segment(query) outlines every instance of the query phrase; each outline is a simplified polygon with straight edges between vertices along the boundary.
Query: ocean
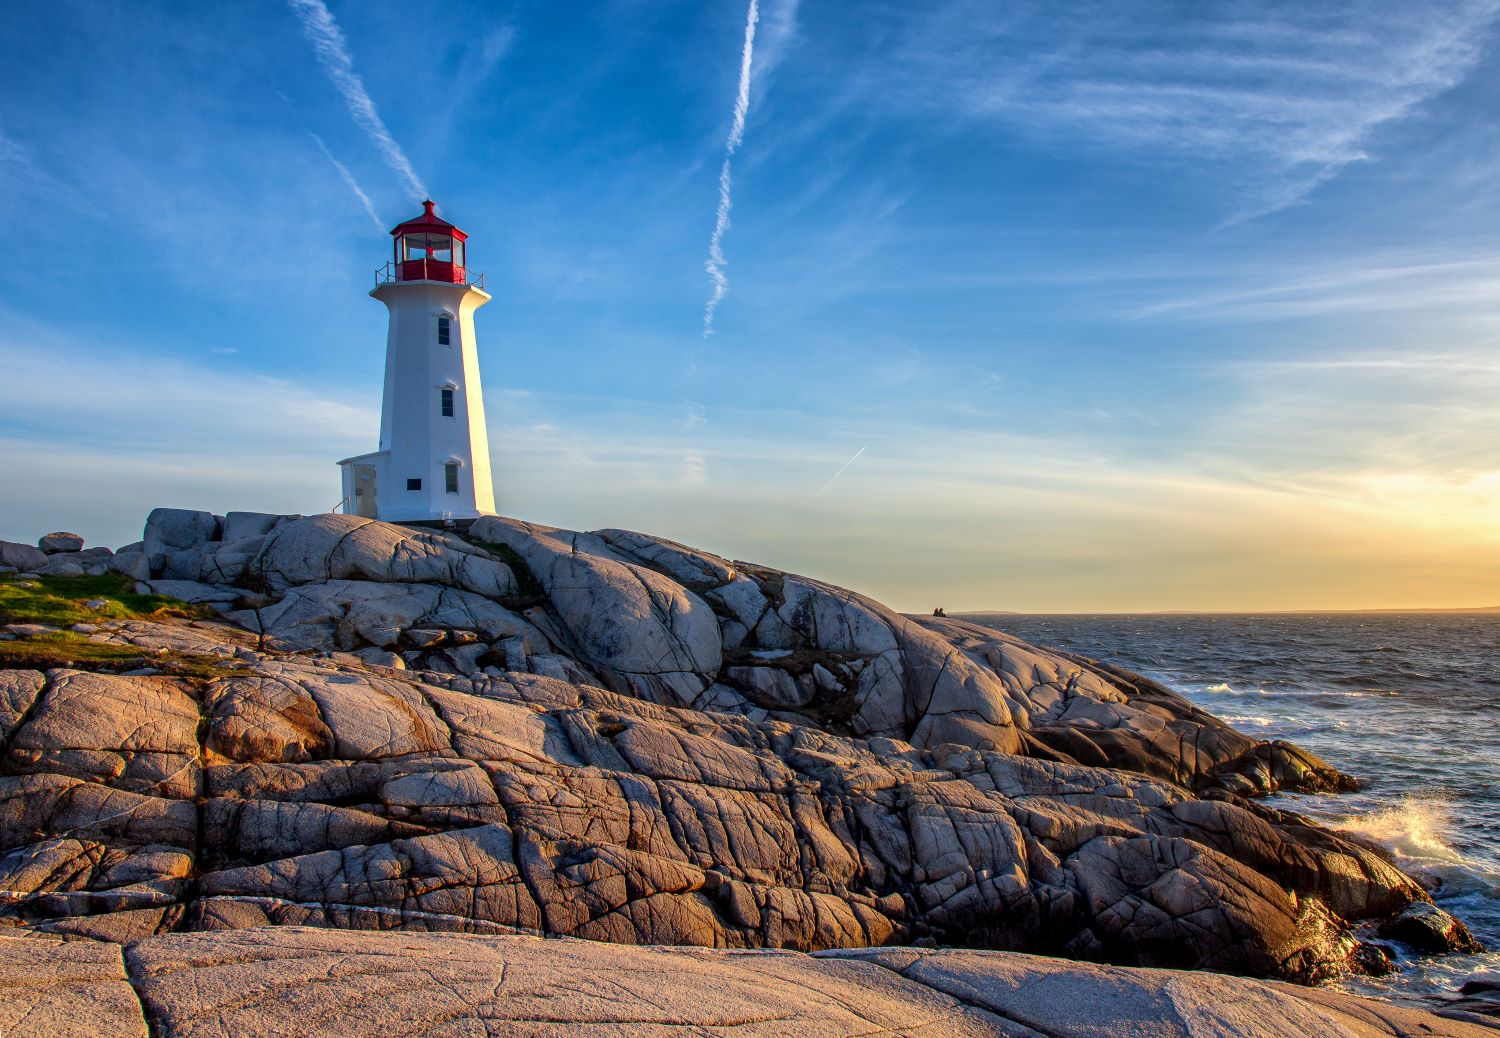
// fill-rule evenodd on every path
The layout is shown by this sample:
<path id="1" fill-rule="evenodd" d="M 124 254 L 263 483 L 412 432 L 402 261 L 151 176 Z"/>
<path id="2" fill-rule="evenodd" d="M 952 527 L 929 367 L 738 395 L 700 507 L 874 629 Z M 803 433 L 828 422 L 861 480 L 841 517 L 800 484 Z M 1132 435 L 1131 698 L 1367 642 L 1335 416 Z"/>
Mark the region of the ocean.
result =
<path id="1" fill-rule="evenodd" d="M 1341 613 L 1337 614 L 973 615 L 965 617 L 1037 644 L 1055 646 L 1121 665 L 1165 683 L 1250 736 L 1292 740 L 1365 784 L 1357 793 L 1325 796 L 1281 795 L 1269 802 L 1386 846 L 1404 869 L 1425 883 L 1440 906 L 1464 921 L 1490 951 L 1482 955 L 1420 958 L 1399 947 L 1402 972 L 1385 978 L 1346 978 L 1339 986 L 1351 992 L 1414 1005 L 1439 992 L 1452 990 L 1477 971 L 1500 972 L 1500 613 Z"/>

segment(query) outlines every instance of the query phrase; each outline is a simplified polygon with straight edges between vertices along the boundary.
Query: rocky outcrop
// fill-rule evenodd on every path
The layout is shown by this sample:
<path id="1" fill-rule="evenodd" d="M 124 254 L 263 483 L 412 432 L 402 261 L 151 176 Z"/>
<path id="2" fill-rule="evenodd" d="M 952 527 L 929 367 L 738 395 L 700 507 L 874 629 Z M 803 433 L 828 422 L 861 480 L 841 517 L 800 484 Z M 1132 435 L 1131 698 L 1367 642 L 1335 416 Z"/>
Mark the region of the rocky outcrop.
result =
<path id="1" fill-rule="evenodd" d="M 287 517 L 155 512 L 140 550 L 152 584 L 224 610 L 222 621 L 102 621 L 86 637 L 193 664 L 127 676 L 83 668 L 0 672 L 0 916 L 27 932 L 131 941 L 159 933 L 283 925 L 559 935 L 615 942 L 820 951 L 916 942 L 1041 952 L 1129 965 L 1195 967 L 1308 981 L 1358 959 L 1351 921 L 1389 918 L 1429 898 L 1378 853 L 1245 797 L 1278 789 L 1338 789 L 1350 780 L 1294 746 L 1255 742 L 1147 679 L 946 617 L 905 617 L 843 589 L 620 530 L 580 534 L 491 517 L 457 535 L 339 516 Z"/>
<path id="2" fill-rule="evenodd" d="M 352 516 L 325 514 L 281 524 L 265 537 L 264 545 L 254 560 L 252 572 L 278 594 L 296 586 L 327 580 L 361 580 L 394 583 L 439 584 L 498 599 L 515 595 L 518 589 L 509 567 L 451 534 L 397 526 Z"/>
<path id="3" fill-rule="evenodd" d="M 210 929 L 275 923 L 560 934 L 620 942 L 818 949 L 925 940 L 1304 978 L 1326 974 L 1352 946 L 1333 917 L 1360 918 L 1424 896 L 1375 854 L 1326 834 L 1314 845 L 1245 802 L 1193 800 L 1183 788 L 1149 777 L 950 745 L 928 752 L 894 740 L 844 738 L 774 720 L 674 708 L 522 672 L 481 678 L 369 669 L 352 657 L 315 658 L 259 652 L 242 643 L 211 679 L 10 671 L 7 699 L 15 716 L 0 783 L 0 878 L 10 920 L 47 932 L 137 935 L 165 928 Z M 209 625 L 108 624 L 93 637 L 204 655 L 223 648 Z"/>
<path id="4" fill-rule="evenodd" d="M 1474 975 L 1440 1001 L 1446 1005 L 1445 1011 L 1455 1015 L 1462 1014 L 1493 1018 L 1495 1026 L 1500 1027 L 1500 974 L 1487 972 Z"/>
<path id="5" fill-rule="evenodd" d="M 1415 902 L 1392 917 L 1383 921 L 1379 927 L 1380 937 L 1397 940 L 1427 954 L 1440 954 L 1451 951 L 1476 953 L 1484 950 L 1463 924 L 1431 903 Z"/>
<path id="6" fill-rule="evenodd" d="M 469 531 L 474 540 L 506 546 L 516 554 L 540 583 L 563 648 L 614 687 L 660 701 L 690 704 L 715 680 L 723 657 L 718 621 L 710 607 L 690 589 L 611 550 L 605 539 L 490 516 L 477 521 Z"/>
<path id="7" fill-rule="evenodd" d="M 1089 966 L 1024 955 L 978 951 L 893 949 L 818 955 L 683 948 L 640 948 L 567 940 L 398 933 L 339 934 L 292 927 L 151 937 L 123 944 L 72 944 L 0 938 L 0 1027 L 23 1021 L 33 1034 L 122 1038 L 242 1038 L 289 1034 L 318 1038 L 395 1033 L 433 1036 L 589 1034 L 608 1038 L 653 1035 L 966 1038 L 1348 1038 L 1485 1038 L 1496 1033 L 1477 1019 L 1451 1019 L 1327 992 L 1230 977 Z"/>
<path id="8" fill-rule="evenodd" d="M 84 539 L 76 533 L 64 532 L 55 532 L 42 536 L 38 542 L 38 547 L 44 554 L 70 553 L 82 551 L 84 544 Z"/>
<path id="9" fill-rule="evenodd" d="M 162 579 L 229 584 L 240 582 L 247 576 L 248 565 L 260 552 L 267 534 L 277 525 L 297 518 L 256 513 L 232 512 L 223 517 L 200 511 L 158 508 L 149 515 L 142 543 L 121 549 L 116 569 L 141 579 L 151 576 Z M 143 564 L 145 575 L 138 573 Z"/>
<path id="10" fill-rule="evenodd" d="M 82 576 L 100 576 L 107 572 L 113 552 L 105 547 L 83 549 L 84 541 L 79 535 L 70 533 L 53 533 L 40 538 L 37 547 L 0 540 L 0 572 L 19 572 L 31 575 L 75 577 Z"/>
<path id="11" fill-rule="evenodd" d="M 0 540 L 0 566 L 8 570 L 34 573 L 47 565 L 49 560 L 46 554 L 39 549 L 30 545 Z"/>

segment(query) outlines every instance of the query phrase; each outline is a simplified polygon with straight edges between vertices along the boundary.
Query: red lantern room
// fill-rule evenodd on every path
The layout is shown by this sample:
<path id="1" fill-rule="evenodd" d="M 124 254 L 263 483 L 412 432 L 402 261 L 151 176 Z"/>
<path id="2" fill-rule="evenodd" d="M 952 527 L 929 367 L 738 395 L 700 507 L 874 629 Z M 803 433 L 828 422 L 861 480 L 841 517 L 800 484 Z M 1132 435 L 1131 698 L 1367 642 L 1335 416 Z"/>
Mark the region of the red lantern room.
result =
<path id="1" fill-rule="evenodd" d="M 435 215 L 433 201 L 425 200 L 423 215 L 394 227 L 391 233 L 394 239 L 394 263 L 395 281 L 436 281 L 454 284 L 466 284 L 465 247 L 467 234 L 452 224 Z"/>

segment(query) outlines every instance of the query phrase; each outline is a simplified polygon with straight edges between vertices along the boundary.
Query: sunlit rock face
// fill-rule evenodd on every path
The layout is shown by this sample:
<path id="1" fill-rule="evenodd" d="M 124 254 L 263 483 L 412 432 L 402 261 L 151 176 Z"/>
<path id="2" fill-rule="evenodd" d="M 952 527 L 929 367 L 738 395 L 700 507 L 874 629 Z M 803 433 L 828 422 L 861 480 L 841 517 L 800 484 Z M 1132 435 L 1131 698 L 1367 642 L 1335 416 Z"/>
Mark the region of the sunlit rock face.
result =
<path id="1" fill-rule="evenodd" d="M 203 661 L 194 672 L 122 675 L 73 670 L 0 671 L 0 884 L 5 919 L 27 931 L 128 942 L 164 932 L 237 930 L 271 925 L 557 935 L 620 943 L 811 951 L 914 943 L 1032 951 L 1130 965 L 1190 967 L 1311 981 L 1345 966 L 1357 949 L 1347 924 L 1391 917 L 1428 897 L 1377 853 L 1243 797 L 1276 789 L 1339 789 L 1350 781 L 1304 751 L 1249 739 L 1150 681 L 955 620 L 905 617 L 850 591 L 622 530 L 576 533 L 491 517 L 450 533 L 340 516 L 285 517 L 154 512 L 141 548 L 150 584 L 200 596 L 219 620 L 102 623 L 89 637 Z"/>
<path id="2" fill-rule="evenodd" d="M 0 938 L 0 1019 L 23 1020 L 35 1035 L 125 1038 L 261 1038 L 271 1034 L 339 1038 L 395 1033 L 458 1038 L 487 1035 L 584 1035 L 613 1038 L 672 1035 L 954 1038 L 1385 1038 L 1484 1038 L 1495 1033 L 1489 1026 L 1328 992 L 1215 974 L 1121 969 L 1025 955 L 956 949 L 841 951 L 819 955 L 691 948 L 635 947 L 567 940 L 400 932 L 341 933 L 297 927 L 154 936 L 119 944 Z"/>

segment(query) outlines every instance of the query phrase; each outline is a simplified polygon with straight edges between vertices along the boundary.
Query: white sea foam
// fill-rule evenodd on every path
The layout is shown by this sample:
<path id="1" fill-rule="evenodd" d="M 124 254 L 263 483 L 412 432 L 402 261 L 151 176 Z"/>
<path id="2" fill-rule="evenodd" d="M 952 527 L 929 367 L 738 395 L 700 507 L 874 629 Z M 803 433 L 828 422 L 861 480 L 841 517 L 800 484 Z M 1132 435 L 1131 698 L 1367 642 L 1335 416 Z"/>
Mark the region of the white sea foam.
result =
<path id="1" fill-rule="evenodd" d="M 1438 905 L 1466 923 L 1486 946 L 1500 949 L 1500 804 L 1494 798 L 1498 727 L 1493 724 L 1497 687 L 1493 657 L 1496 617 L 1336 618 L 1107 618 L 1005 617 L 1004 629 L 1026 640 L 1066 640 L 1086 655 L 1120 662 L 1184 692 L 1199 706 L 1229 720 L 1255 738 L 1289 738 L 1366 783 L 1361 793 L 1330 795 L 1282 794 L 1269 801 L 1390 851 L 1398 864 L 1426 886 Z M 1500 951 L 1474 956 L 1419 957 L 1398 946 L 1403 971 L 1384 978 L 1347 977 L 1342 989 L 1403 1003 L 1453 989 L 1475 971 L 1500 971 Z"/>
<path id="2" fill-rule="evenodd" d="M 1429 794 L 1407 796 L 1387 807 L 1365 814 L 1336 817 L 1329 820 L 1334 828 L 1374 841 L 1415 864 L 1428 865 L 1461 865 L 1469 863 L 1451 843 L 1457 824 L 1454 808 L 1448 797 Z"/>

